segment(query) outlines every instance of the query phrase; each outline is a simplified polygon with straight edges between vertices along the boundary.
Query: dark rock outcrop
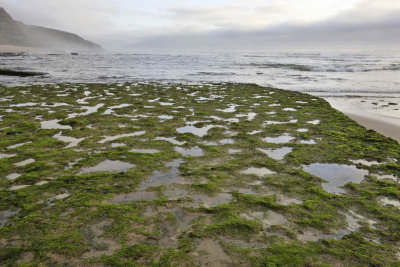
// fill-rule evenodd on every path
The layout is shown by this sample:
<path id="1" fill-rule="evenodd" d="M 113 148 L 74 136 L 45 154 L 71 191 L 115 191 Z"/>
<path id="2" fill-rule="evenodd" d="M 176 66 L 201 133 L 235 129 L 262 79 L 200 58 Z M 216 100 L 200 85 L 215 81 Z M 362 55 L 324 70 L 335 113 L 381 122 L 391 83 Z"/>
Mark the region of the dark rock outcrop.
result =
<path id="1" fill-rule="evenodd" d="M 86 40 L 75 34 L 53 29 L 42 27 L 40 26 L 26 25 L 21 22 L 15 21 L 4 9 L 0 7 L 0 45 L 9 45 L 24 46 L 46 48 L 61 50 L 102 50 L 101 46 L 90 41 Z"/>

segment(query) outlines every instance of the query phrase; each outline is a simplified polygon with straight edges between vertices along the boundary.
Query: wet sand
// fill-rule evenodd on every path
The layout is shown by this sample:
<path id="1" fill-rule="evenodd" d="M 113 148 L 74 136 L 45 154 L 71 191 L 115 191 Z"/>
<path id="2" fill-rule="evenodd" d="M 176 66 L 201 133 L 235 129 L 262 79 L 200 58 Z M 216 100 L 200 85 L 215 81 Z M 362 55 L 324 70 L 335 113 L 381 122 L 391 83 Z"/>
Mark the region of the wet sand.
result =
<path id="1" fill-rule="evenodd" d="M 399 142 L 400 142 L 400 125 L 396 124 L 396 123 L 380 119 L 379 117 L 370 117 L 364 116 L 357 114 L 352 113 L 344 112 L 346 115 L 352 119 L 365 127 L 369 129 L 372 129 L 386 136 L 390 137 Z"/>
<path id="2" fill-rule="evenodd" d="M 364 93 L 366 94 L 356 93 L 343 95 L 339 93 L 335 94 L 331 93 L 314 94 L 323 98 L 329 102 L 332 107 L 342 112 L 352 119 L 368 129 L 372 129 L 384 135 L 400 142 L 400 94 Z"/>

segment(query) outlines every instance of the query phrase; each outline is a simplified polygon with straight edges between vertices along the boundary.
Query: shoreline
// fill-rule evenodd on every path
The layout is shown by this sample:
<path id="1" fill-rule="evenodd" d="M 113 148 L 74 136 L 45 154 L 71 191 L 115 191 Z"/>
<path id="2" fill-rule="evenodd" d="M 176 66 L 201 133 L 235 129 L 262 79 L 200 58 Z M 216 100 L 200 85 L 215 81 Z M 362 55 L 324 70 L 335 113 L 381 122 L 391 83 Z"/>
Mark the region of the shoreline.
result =
<path id="1" fill-rule="evenodd" d="M 383 120 L 377 116 L 376 117 L 376 118 L 367 117 L 359 114 L 347 112 L 342 112 L 350 118 L 368 129 L 372 129 L 379 133 L 383 135 L 391 138 L 399 142 L 400 144 L 400 126 L 393 122 Z"/>

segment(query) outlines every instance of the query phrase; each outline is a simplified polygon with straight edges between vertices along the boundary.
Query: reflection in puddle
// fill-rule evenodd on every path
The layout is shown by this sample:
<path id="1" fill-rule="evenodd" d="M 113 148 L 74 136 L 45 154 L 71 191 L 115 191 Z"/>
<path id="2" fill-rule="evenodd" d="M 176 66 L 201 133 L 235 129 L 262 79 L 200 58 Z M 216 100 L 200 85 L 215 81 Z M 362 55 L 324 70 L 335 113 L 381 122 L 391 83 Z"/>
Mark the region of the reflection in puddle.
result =
<path id="1" fill-rule="evenodd" d="M 261 177 L 265 176 L 266 175 L 271 175 L 276 173 L 264 167 L 262 168 L 251 167 L 243 171 L 241 171 L 242 174 L 246 174 L 255 175 Z"/>
<path id="2" fill-rule="evenodd" d="M 228 149 L 228 153 L 231 154 L 239 153 L 243 150 L 239 149 L 230 149 L 232 148 Z"/>
<path id="3" fill-rule="evenodd" d="M 187 122 L 187 125 L 176 129 L 177 132 L 182 134 L 187 133 L 191 133 L 200 137 L 202 137 L 207 134 L 208 130 L 217 126 L 211 125 L 207 125 L 200 128 L 195 127 L 194 124 L 198 123 L 196 122 Z"/>
<path id="4" fill-rule="evenodd" d="M 306 128 L 300 128 L 296 130 L 298 131 L 296 132 L 301 132 L 302 133 L 307 132 L 310 130 Z"/>
<path id="5" fill-rule="evenodd" d="M 108 107 L 108 109 L 102 114 L 107 115 L 111 114 L 115 111 L 113 110 L 116 109 L 123 108 L 131 106 L 131 104 L 120 104 L 120 105 Z"/>
<path id="6" fill-rule="evenodd" d="M 176 159 L 172 161 L 165 163 L 165 166 L 170 168 L 164 172 L 160 171 L 154 171 L 150 177 L 145 181 L 141 182 L 139 185 L 139 189 L 144 190 L 152 186 L 156 186 L 173 184 L 174 183 L 183 184 L 187 184 L 188 182 L 179 175 L 179 171 L 178 167 L 184 162 L 182 159 Z"/>
<path id="7" fill-rule="evenodd" d="M 41 128 L 44 129 L 72 129 L 72 127 L 68 125 L 62 125 L 58 123 L 58 122 L 62 121 L 60 120 L 55 119 L 55 120 L 44 121 L 40 122 L 41 124 Z"/>
<path id="8" fill-rule="evenodd" d="M 320 120 L 313 120 L 311 121 L 307 121 L 307 123 L 311 124 L 316 125 L 320 123 Z"/>
<path id="9" fill-rule="evenodd" d="M 146 133 L 146 131 L 139 131 L 137 132 L 131 133 L 118 135 L 112 136 L 104 136 L 104 139 L 101 140 L 97 143 L 101 143 L 102 144 L 111 141 L 113 141 L 120 138 L 130 137 L 142 135 Z"/>
<path id="10" fill-rule="evenodd" d="M 30 158 L 28 159 L 27 159 L 23 161 L 16 163 L 13 164 L 18 167 L 19 167 L 27 165 L 35 162 L 35 159 L 31 158 Z"/>
<path id="11" fill-rule="evenodd" d="M 11 187 L 8 189 L 12 191 L 21 189 L 31 186 L 29 185 L 16 185 Z"/>
<path id="12" fill-rule="evenodd" d="M 271 143 L 279 144 L 283 143 L 287 143 L 293 140 L 295 138 L 291 136 L 290 135 L 286 133 L 282 135 L 277 137 L 266 137 L 262 139 L 263 141 Z"/>
<path id="13" fill-rule="evenodd" d="M 19 213 L 17 211 L 7 210 L 3 210 L 5 211 L 0 211 L 0 227 L 6 226 L 5 225 L 9 220 L 11 218 L 17 214 Z"/>
<path id="14" fill-rule="evenodd" d="M 154 199 L 156 195 L 154 192 L 134 192 L 132 193 L 125 194 L 121 195 L 118 195 L 112 198 L 109 202 L 111 204 L 116 204 L 129 202 L 142 200 L 146 200 L 150 201 Z"/>
<path id="15" fill-rule="evenodd" d="M 88 168 L 84 168 L 79 174 L 89 173 L 94 172 L 125 172 L 134 167 L 135 167 L 135 165 L 117 160 L 105 160 L 93 167 Z"/>
<path id="16" fill-rule="evenodd" d="M 86 111 L 82 113 L 73 113 L 68 115 L 67 119 L 75 118 L 79 116 L 84 116 L 97 112 L 99 108 L 103 107 L 105 105 L 101 103 L 102 104 L 96 104 L 98 105 L 91 107 L 89 106 L 81 107 L 87 110 Z"/>
<path id="17" fill-rule="evenodd" d="M 215 109 L 218 111 L 229 113 L 235 112 L 236 108 L 238 105 L 232 104 L 227 107 L 229 108 L 223 109 Z"/>
<path id="18" fill-rule="evenodd" d="M 168 115 L 161 115 L 157 117 L 161 120 L 169 120 L 174 118 L 174 116 Z"/>
<path id="19" fill-rule="evenodd" d="M 197 146 L 196 147 L 188 148 L 175 147 L 175 151 L 179 152 L 180 153 L 185 156 L 203 156 L 204 154 L 203 150 Z"/>
<path id="20" fill-rule="evenodd" d="M 170 200 L 176 200 L 187 197 L 189 193 L 188 192 L 188 191 L 184 189 L 178 188 L 174 187 L 176 188 L 171 188 L 167 189 L 163 192 L 166 197 Z"/>
<path id="21" fill-rule="evenodd" d="M 183 141 L 178 141 L 174 138 L 161 137 L 157 137 L 153 140 L 166 141 L 176 145 L 183 145 L 187 142 Z"/>
<path id="22" fill-rule="evenodd" d="M 199 208 L 199 207 L 203 206 L 207 208 L 211 208 L 219 205 L 229 203 L 232 199 L 232 195 L 229 193 L 220 193 L 213 196 L 212 197 L 205 195 L 196 195 L 190 196 L 193 198 L 194 202 L 187 205 L 189 207 Z"/>
<path id="23" fill-rule="evenodd" d="M 111 148 L 115 148 L 122 147 L 126 146 L 126 144 L 122 143 L 111 143 Z"/>
<path id="24" fill-rule="evenodd" d="M 299 143 L 302 144 L 307 144 L 311 145 L 316 144 L 316 141 L 312 139 L 308 140 L 300 140 Z"/>
<path id="25" fill-rule="evenodd" d="M 233 144 L 236 142 L 232 139 L 223 139 L 218 142 L 221 144 Z"/>
<path id="26" fill-rule="evenodd" d="M 68 148 L 77 146 L 80 142 L 84 140 L 86 138 L 76 138 L 67 136 L 63 136 L 62 137 L 61 132 L 56 134 L 52 137 L 63 142 L 65 142 L 70 143 L 64 148 Z"/>
<path id="27" fill-rule="evenodd" d="M 12 173 L 8 175 L 5 177 L 5 178 L 9 180 L 14 180 L 20 177 L 22 175 L 18 173 Z"/>
<path id="28" fill-rule="evenodd" d="M 384 197 L 380 199 L 380 202 L 385 205 L 391 205 L 395 207 L 400 209 L 400 201 L 398 200 L 392 199 L 386 198 L 388 197 Z"/>
<path id="29" fill-rule="evenodd" d="M 253 131 L 248 133 L 249 135 L 253 135 L 263 132 L 261 130 L 255 130 Z"/>
<path id="30" fill-rule="evenodd" d="M 293 149 L 290 147 L 282 147 L 284 148 L 279 148 L 274 150 L 270 149 L 264 149 L 258 148 L 258 150 L 266 154 L 270 157 L 276 160 L 280 160 L 284 159 L 284 158 L 287 154 L 292 152 Z"/>
<path id="31" fill-rule="evenodd" d="M 338 230 L 336 233 L 332 234 L 320 234 L 313 231 L 303 231 L 303 233 L 298 236 L 300 240 L 305 241 L 311 241 L 315 242 L 322 239 L 337 239 L 337 240 L 342 238 L 346 235 L 350 234 L 351 233 L 350 231 L 346 229 L 341 229 L 343 230 Z"/>
<path id="32" fill-rule="evenodd" d="M 250 112 L 246 114 L 237 114 L 236 117 L 239 118 L 243 117 L 247 117 L 247 120 L 251 121 L 252 120 L 256 117 L 257 113 L 253 112 Z"/>
<path id="33" fill-rule="evenodd" d="M 13 149 L 23 146 L 23 145 L 32 143 L 32 141 L 30 141 L 28 142 L 15 144 L 15 145 L 8 146 L 7 149 Z"/>
<path id="34" fill-rule="evenodd" d="M 230 259 L 221 246 L 217 241 L 210 239 L 202 239 L 199 243 L 197 250 L 199 257 L 200 266 L 229 266 L 228 261 L 229 263 Z"/>
<path id="35" fill-rule="evenodd" d="M 297 109 L 288 107 L 287 108 L 283 108 L 283 111 L 297 111 Z"/>
<path id="36" fill-rule="evenodd" d="M 307 166 L 303 166 L 303 170 L 311 174 L 319 177 L 327 181 L 327 183 L 323 183 L 322 186 L 326 191 L 335 194 L 340 194 L 345 193 L 345 190 L 338 188 L 350 182 L 356 183 L 360 183 L 364 178 L 364 176 L 368 174 L 368 170 L 358 169 L 352 165 L 331 164 L 315 163 Z"/>
<path id="37" fill-rule="evenodd" d="M 0 159 L 12 157 L 16 156 L 18 154 L 6 154 L 0 153 Z"/>
<path id="38" fill-rule="evenodd" d="M 286 223 L 287 219 L 282 215 L 273 211 L 270 210 L 266 212 L 261 211 L 259 212 L 250 212 L 247 214 L 242 214 L 242 217 L 249 220 L 257 220 L 261 222 L 264 228 L 267 228 L 273 225 L 282 225 Z"/>
<path id="39" fill-rule="evenodd" d="M 160 150 L 154 149 L 132 149 L 128 152 L 139 153 L 143 153 L 152 154 L 160 152 Z"/>

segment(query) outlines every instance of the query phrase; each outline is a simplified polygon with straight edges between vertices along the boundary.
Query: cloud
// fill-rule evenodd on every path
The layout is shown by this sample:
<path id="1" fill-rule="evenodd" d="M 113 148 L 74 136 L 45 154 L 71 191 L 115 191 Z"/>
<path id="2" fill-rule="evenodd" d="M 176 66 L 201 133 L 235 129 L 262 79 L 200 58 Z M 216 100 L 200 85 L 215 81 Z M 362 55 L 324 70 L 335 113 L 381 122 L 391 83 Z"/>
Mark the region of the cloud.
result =
<path id="1" fill-rule="evenodd" d="M 353 7 L 324 20 L 302 23 L 287 22 L 254 29 L 250 28 L 229 26 L 201 32 L 178 32 L 145 37 L 129 44 L 124 48 L 141 49 L 157 49 L 168 50 L 179 49 L 184 50 L 188 48 L 195 50 L 250 50 L 254 49 L 261 50 L 278 49 L 282 50 L 305 49 L 383 49 L 387 48 L 396 49 L 400 43 L 400 1 L 394 0 L 385 0 L 379 1 L 365 0 Z M 203 12 L 199 10 L 200 16 L 193 12 L 190 16 L 201 17 Z M 210 13 L 208 20 L 215 15 Z"/>
<path id="2" fill-rule="evenodd" d="M 64 0 L 0 0 L 0 4 L 15 18 L 29 24 L 39 25 L 73 32 L 99 43 L 110 50 L 164 50 L 261 49 L 315 49 L 325 47 L 392 47 L 399 44 L 400 0 L 321 0 L 317 1 L 307 0 L 218 0 L 195 0 L 184 2 L 177 0 L 82 0 L 78 1 Z"/>

